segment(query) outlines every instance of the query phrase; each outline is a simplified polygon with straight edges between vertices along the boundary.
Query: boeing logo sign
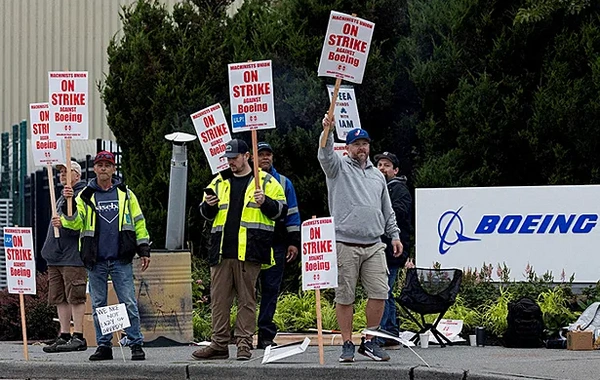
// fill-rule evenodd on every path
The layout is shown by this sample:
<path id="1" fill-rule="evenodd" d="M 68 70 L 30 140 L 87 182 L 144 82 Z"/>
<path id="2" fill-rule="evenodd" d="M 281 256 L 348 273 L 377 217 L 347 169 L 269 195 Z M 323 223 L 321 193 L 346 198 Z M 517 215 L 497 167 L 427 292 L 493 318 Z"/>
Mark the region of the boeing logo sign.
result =
<path id="1" fill-rule="evenodd" d="M 563 213 L 533 214 L 509 214 L 505 215 L 493 214 L 486 214 L 482 215 L 476 228 L 470 233 L 465 234 L 465 226 L 463 220 L 459 214 L 463 207 L 456 210 L 448 210 L 441 214 L 438 221 L 439 252 L 442 256 L 449 251 L 451 247 L 461 242 L 468 242 L 479 241 L 487 235 L 497 234 L 502 235 L 533 235 L 556 234 L 588 234 L 596 227 L 599 217 L 597 213 L 575 213 L 567 214 Z"/>

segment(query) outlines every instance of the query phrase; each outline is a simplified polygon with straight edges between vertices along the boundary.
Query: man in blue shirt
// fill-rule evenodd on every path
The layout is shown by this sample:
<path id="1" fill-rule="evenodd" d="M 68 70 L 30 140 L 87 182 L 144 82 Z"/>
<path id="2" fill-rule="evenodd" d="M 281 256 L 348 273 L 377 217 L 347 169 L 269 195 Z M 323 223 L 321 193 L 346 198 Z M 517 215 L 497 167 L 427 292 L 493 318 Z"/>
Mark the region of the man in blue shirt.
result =
<path id="1" fill-rule="evenodd" d="M 276 221 L 275 232 L 273 243 L 273 251 L 276 264 L 268 269 L 262 270 L 259 277 L 261 293 L 260 309 L 258 319 L 258 341 L 257 348 L 262 349 L 273 344 L 273 340 L 277 333 L 277 328 L 273 321 L 279 292 L 284 273 L 285 263 L 293 261 L 297 257 L 300 244 L 300 228 L 301 222 L 295 190 L 290 179 L 277 172 L 273 166 L 273 150 L 269 143 L 263 142 L 258 142 L 257 157 L 259 167 L 274 177 L 283 187 L 288 207 L 287 215 Z"/>

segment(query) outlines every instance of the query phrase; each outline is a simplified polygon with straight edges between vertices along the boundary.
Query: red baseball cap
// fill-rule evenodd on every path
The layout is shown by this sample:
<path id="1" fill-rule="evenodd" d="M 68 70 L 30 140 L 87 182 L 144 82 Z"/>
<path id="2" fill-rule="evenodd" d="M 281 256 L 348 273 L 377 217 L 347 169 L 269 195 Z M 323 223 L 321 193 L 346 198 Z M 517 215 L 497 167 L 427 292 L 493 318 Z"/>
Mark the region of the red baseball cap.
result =
<path id="1" fill-rule="evenodd" d="M 108 151 L 101 151 L 96 154 L 96 155 L 94 159 L 94 164 L 96 164 L 99 162 L 104 161 L 109 162 L 114 165 L 115 165 L 115 157 L 113 153 Z"/>

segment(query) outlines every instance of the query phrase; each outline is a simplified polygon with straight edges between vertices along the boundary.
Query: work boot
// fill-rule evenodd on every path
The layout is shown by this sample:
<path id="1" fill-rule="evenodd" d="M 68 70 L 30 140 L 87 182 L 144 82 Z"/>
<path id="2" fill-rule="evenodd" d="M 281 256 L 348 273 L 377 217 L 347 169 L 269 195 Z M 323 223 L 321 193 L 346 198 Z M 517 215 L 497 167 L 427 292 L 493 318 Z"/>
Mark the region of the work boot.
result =
<path id="1" fill-rule="evenodd" d="M 192 355 L 193 358 L 199 360 L 210 360 L 227 359 L 229 358 L 229 354 L 228 350 L 217 350 L 209 346 L 205 346 L 193 352 Z"/>
<path id="2" fill-rule="evenodd" d="M 67 344 L 68 340 L 61 336 L 59 336 L 53 343 L 45 347 L 43 347 L 43 351 L 47 353 L 55 353 L 59 352 L 57 348 L 58 346 Z"/>
<path id="3" fill-rule="evenodd" d="M 240 346 L 237 350 L 237 360 L 248 360 L 250 359 L 252 355 L 251 351 L 248 347 L 244 346 Z"/>
<path id="4" fill-rule="evenodd" d="M 95 353 L 90 356 L 89 359 L 91 361 L 112 360 L 113 358 L 112 347 L 102 346 L 98 346 Z"/>
<path id="5" fill-rule="evenodd" d="M 87 344 L 86 339 L 81 337 L 73 336 L 69 341 L 64 344 L 57 346 L 58 353 L 59 352 L 64 352 L 83 351 L 87 350 Z"/>
<path id="6" fill-rule="evenodd" d="M 141 345 L 137 344 L 133 344 L 132 346 L 131 344 L 131 360 L 145 360 L 145 353 L 143 350 Z"/>

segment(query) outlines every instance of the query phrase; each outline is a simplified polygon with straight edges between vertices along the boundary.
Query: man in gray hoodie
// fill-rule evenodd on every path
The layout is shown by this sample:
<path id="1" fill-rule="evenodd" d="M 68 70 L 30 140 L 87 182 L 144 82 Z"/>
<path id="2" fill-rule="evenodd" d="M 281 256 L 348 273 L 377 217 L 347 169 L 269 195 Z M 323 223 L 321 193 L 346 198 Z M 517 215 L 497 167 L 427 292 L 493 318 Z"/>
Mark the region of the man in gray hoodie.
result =
<path id="1" fill-rule="evenodd" d="M 388 272 L 385 256 L 385 244 L 381 242 L 380 236 L 385 235 L 391 238 L 394 255 L 399 256 L 402 252 L 402 246 L 385 179 L 381 172 L 374 167 L 369 158 L 370 138 L 365 130 L 356 128 L 350 131 L 346 138 L 346 148 L 349 156 L 341 157 L 334 152 L 332 134 L 328 134 L 326 146 L 318 149 L 318 159 L 325 174 L 328 191 L 328 204 L 335 223 L 338 270 L 338 287 L 335 292 L 336 312 L 344 343 L 339 361 L 344 362 L 354 361 L 354 345 L 351 339 L 355 289 L 359 275 L 368 298 L 366 309 L 367 327 L 375 327 L 379 326 L 388 294 Z M 391 357 L 368 336 L 362 340 L 358 352 L 376 361 L 387 361 Z M 331 132 L 334 127 L 333 119 L 326 116 L 321 124 Z"/>
<path id="2" fill-rule="evenodd" d="M 44 352 L 50 353 L 76 351 L 82 351 L 87 349 L 87 343 L 83 336 L 83 327 L 86 297 L 86 286 L 87 272 L 80 257 L 79 246 L 79 232 L 59 227 L 59 238 L 54 237 L 54 227 L 50 223 L 46 239 L 41 251 L 42 256 L 48 264 L 48 301 L 50 305 L 56 305 L 60 326 L 60 334 L 54 343 L 43 348 Z M 71 161 L 71 186 L 76 197 L 85 186 L 85 182 L 80 181 L 81 173 L 81 167 L 77 162 Z M 60 181 L 64 187 L 66 184 L 66 164 L 55 165 L 60 174 Z M 57 209 L 60 210 L 66 199 L 61 195 L 57 201 Z M 72 316 L 75 330 L 72 337 L 70 333 L 70 322 Z"/>

